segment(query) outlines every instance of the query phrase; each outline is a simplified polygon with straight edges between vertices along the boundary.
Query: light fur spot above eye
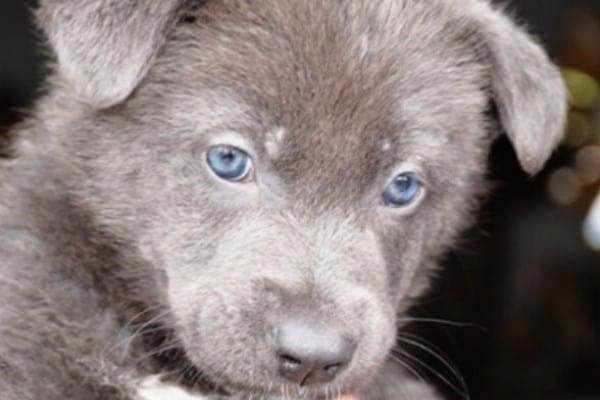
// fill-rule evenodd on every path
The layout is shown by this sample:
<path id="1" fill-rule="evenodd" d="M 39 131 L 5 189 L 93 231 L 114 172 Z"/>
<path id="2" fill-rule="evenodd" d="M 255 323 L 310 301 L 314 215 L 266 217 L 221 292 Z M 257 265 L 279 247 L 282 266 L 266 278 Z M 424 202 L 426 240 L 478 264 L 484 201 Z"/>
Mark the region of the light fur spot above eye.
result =
<path id="1" fill-rule="evenodd" d="M 287 131 L 282 127 L 277 127 L 274 131 L 268 132 L 265 136 L 265 148 L 269 156 L 274 159 L 279 157 L 282 143 L 285 138 Z"/>

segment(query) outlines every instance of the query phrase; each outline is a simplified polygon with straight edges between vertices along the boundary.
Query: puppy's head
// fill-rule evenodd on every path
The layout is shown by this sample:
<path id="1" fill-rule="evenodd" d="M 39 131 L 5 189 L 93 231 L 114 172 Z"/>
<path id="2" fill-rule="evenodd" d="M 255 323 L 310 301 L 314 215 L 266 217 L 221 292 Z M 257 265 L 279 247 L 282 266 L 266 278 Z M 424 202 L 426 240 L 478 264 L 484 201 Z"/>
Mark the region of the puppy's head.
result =
<path id="1" fill-rule="evenodd" d="M 60 105 L 46 106 L 59 142 L 73 153 L 82 173 L 77 191 L 104 227 L 133 245 L 147 262 L 146 275 L 152 276 L 187 356 L 207 377 L 230 391 L 256 394 L 305 392 L 317 396 L 337 390 L 350 392 L 367 383 L 384 360 L 395 338 L 396 318 L 426 286 L 432 264 L 468 222 L 483 189 L 487 150 L 495 135 L 492 128 L 500 125 L 512 141 L 524 169 L 533 173 L 543 165 L 559 135 L 564 120 L 565 94 L 559 75 L 539 46 L 495 9 L 481 1 L 414 0 L 346 1 L 213 0 L 190 7 L 182 1 L 92 1 L 83 6 L 73 0 L 42 3 L 39 18 L 58 57 L 52 99 Z"/>

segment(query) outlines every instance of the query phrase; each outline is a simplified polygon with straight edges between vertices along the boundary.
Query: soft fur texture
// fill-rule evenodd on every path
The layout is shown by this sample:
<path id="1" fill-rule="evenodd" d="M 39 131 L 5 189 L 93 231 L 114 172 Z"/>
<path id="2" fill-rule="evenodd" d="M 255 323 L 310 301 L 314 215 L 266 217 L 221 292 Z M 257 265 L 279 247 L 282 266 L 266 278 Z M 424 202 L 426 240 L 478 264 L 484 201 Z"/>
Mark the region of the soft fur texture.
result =
<path id="1" fill-rule="evenodd" d="M 0 163 L 0 391 L 3 400 L 138 399 L 137 383 L 157 374 L 166 382 L 193 393 L 244 398 L 310 398 L 343 393 L 362 393 L 364 398 L 435 398 L 432 390 L 411 382 L 393 368 L 375 378 L 394 343 L 397 319 L 426 288 L 436 260 L 469 223 L 484 188 L 487 151 L 500 125 L 510 138 L 525 169 L 531 173 L 542 167 L 561 131 L 565 112 L 565 91 L 558 72 L 538 45 L 500 12 L 480 0 L 215 0 L 196 2 L 177 0 L 41 0 L 37 17 L 57 57 L 46 92 L 30 118 L 19 130 L 13 158 Z M 358 343 L 352 362 L 330 383 L 300 388 L 280 377 L 269 337 L 273 327 L 292 319 L 345 332 Z M 253 182 L 234 184 L 218 180 L 206 165 L 206 150 L 214 144 L 232 144 L 252 154 L 255 168 Z M 408 169 L 425 181 L 426 193 L 418 204 L 403 210 L 384 207 L 380 195 L 395 175 Z M 496 124 L 492 103 L 497 107 L 500 124 Z"/>

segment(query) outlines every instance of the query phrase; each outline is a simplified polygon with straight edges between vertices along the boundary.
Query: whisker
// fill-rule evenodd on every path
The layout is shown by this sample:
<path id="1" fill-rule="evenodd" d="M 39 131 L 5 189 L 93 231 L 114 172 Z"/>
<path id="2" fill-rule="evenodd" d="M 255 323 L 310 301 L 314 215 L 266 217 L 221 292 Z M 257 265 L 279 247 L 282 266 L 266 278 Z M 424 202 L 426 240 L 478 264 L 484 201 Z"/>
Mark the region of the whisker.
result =
<path id="1" fill-rule="evenodd" d="M 410 373 L 414 376 L 414 378 L 423 383 L 423 384 L 427 384 L 427 382 L 424 378 L 414 367 L 410 365 L 407 360 L 404 360 L 400 357 L 405 354 L 399 349 L 393 349 L 391 355 L 392 359 L 396 361 L 404 368 Z"/>
<path id="2" fill-rule="evenodd" d="M 442 319 L 432 318 L 410 317 L 406 317 L 400 318 L 398 320 L 399 323 L 407 322 L 406 323 L 418 322 L 416 323 L 430 323 L 443 325 L 462 328 L 474 328 L 486 332 L 489 330 L 485 327 L 476 323 L 462 322 Z"/>
<path id="3" fill-rule="evenodd" d="M 454 376 L 459 382 L 462 387 L 468 399 L 470 396 L 468 386 L 464 378 L 458 369 L 448 358 L 442 355 L 438 348 L 436 352 L 435 346 L 431 345 L 431 348 L 425 344 L 420 342 L 419 340 L 424 341 L 413 335 L 408 334 L 402 334 L 398 336 L 399 340 L 405 343 L 416 347 L 422 350 L 431 355 L 445 366 Z"/>
<path id="4" fill-rule="evenodd" d="M 428 371 L 432 373 L 443 382 L 451 389 L 462 398 L 465 399 L 470 400 L 470 395 L 466 390 L 462 391 L 457 387 L 447 378 L 443 374 L 433 367 L 429 365 L 425 362 L 405 351 L 398 349 L 398 351 L 405 357 L 407 357 L 418 364 L 424 368 Z"/>
<path id="5" fill-rule="evenodd" d="M 181 345 L 178 341 L 171 341 L 163 344 L 149 351 L 144 353 L 133 361 L 136 365 L 153 357 L 169 351 L 179 349 Z"/>
<path id="6" fill-rule="evenodd" d="M 111 352 L 120 348 L 131 342 L 136 338 L 143 334 L 145 329 L 164 317 L 169 312 L 165 310 L 164 312 L 159 313 L 153 317 L 149 320 L 140 325 L 134 332 L 115 343 L 111 346 L 107 348 L 107 352 Z M 133 318 L 126 324 L 130 327 L 135 326 L 132 322 L 134 318 Z M 138 313 L 135 318 L 138 318 L 145 313 Z M 129 328 L 123 327 L 120 332 L 122 333 Z M 156 308 L 153 310 L 147 309 L 146 312 L 154 311 Z M 120 335 L 116 336 L 119 337 Z"/>

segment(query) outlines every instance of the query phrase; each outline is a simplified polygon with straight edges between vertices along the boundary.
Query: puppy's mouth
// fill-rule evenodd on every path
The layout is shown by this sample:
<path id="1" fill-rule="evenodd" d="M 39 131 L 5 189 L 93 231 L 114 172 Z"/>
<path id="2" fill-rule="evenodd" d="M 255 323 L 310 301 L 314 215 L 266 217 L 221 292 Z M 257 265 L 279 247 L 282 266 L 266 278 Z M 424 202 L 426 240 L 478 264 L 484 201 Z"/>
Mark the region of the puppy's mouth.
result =
<path id="1" fill-rule="evenodd" d="M 325 400 L 333 400 L 349 397 L 348 392 L 336 387 L 331 387 L 327 389 L 321 388 L 306 388 L 290 385 L 274 385 L 267 388 L 260 388 L 256 387 L 252 388 L 240 386 L 233 386 L 229 387 L 226 385 L 222 388 L 224 391 L 219 398 L 226 399 L 250 399 L 254 398 L 263 399 L 302 399 Z"/>
<path id="2" fill-rule="evenodd" d="M 270 399 L 296 398 L 301 399 L 328 400 L 341 398 L 352 391 L 334 383 L 306 386 L 290 383 L 273 383 L 266 385 L 259 385 L 253 382 L 243 381 L 221 376 L 219 378 L 213 377 L 198 367 L 187 357 L 183 348 L 175 348 L 158 354 L 154 357 L 160 365 L 162 383 L 191 393 L 195 393 L 219 400 L 257 398 Z"/>
<path id="3" fill-rule="evenodd" d="M 183 386 L 181 382 L 175 382 L 163 381 L 159 376 L 150 376 L 139 383 L 137 395 L 140 400 L 162 400 L 167 399 L 196 400 L 209 398 L 215 400 L 244 400 L 254 398 L 269 400 L 275 400 L 291 398 L 298 399 L 329 400 L 336 400 L 353 399 L 356 397 L 349 395 L 344 395 L 340 392 L 320 393 L 314 393 L 290 390 L 282 387 L 279 393 L 268 393 L 261 391 L 252 391 L 248 390 L 238 391 L 231 391 L 231 393 L 194 390 L 190 388 Z"/>
<path id="4" fill-rule="evenodd" d="M 205 375 L 205 386 L 200 390 L 203 394 L 215 396 L 216 394 L 219 399 L 249 399 L 253 398 L 264 399 L 287 399 L 291 398 L 298 399 L 329 400 L 342 398 L 353 391 L 335 384 L 308 386 L 301 386 L 296 384 L 280 383 L 272 383 L 265 386 L 246 382 L 227 381 L 223 378 L 219 380 L 211 379 Z"/>
<path id="5" fill-rule="evenodd" d="M 344 391 L 340 388 L 336 388 L 332 387 L 327 389 L 307 388 L 289 385 L 271 385 L 268 387 L 262 387 L 228 383 L 222 383 L 218 384 L 206 378 L 202 384 L 196 381 L 189 386 L 184 382 L 165 380 L 164 385 L 173 385 L 182 391 L 189 392 L 192 396 L 196 394 L 214 399 L 223 400 L 236 400 L 257 398 L 258 399 L 273 399 L 271 400 L 292 398 L 297 399 L 332 400 L 341 399 L 346 397 L 351 398 L 348 391 Z"/>

